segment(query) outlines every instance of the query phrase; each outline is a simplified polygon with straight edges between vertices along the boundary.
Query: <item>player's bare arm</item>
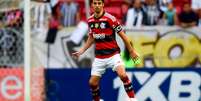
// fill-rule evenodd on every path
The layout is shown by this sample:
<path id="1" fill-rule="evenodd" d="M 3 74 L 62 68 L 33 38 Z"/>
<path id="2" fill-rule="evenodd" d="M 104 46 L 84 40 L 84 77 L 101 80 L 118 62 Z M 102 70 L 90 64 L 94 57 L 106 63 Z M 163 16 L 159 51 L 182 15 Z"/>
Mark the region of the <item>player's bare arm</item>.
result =
<path id="1" fill-rule="evenodd" d="M 78 51 L 71 54 L 76 58 L 80 58 L 78 57 L 83 54 L 94 42 L 94 40 L 93 36 L 89 35 L 85 45 Z"/>
<path id="2" fill-rule="evenodd" d="M 130 55 L 134 61 L 136 59 L 139 57 L 138 54 L 131 45 L 129 40 L 125 33 L 122 31 L 121 31 L 118 33 L 120 37 L 121 37 L 123 41 L 126 46 L 126 47 L 129 51 Z"/>

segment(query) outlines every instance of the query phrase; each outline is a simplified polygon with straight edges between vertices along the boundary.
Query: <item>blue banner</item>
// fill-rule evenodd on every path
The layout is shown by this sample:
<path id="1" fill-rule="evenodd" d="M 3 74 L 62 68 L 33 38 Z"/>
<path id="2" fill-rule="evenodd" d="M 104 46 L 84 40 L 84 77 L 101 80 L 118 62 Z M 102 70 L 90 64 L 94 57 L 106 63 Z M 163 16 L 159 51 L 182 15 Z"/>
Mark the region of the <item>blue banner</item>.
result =
<path id="1" fill-rule="evenodd" d="M 200 101 L 201 89 L 201 69 L 195 69 L 189 69 L 131 69 L 127 70 L 127 74 L 132 81 L 136 95 L 139 101 Z M 46 85 L 46 93 L 47 101 L 92 101 L 88 81 L 90 77 L 90 69 L 47 69 L 45 73 Z M 124 90 L 123 85 L 119 78 L 117 77 L 116 73 L 109 69 L 108 69 L 101 79 L 101 97 L 102 101 L 127 101 L 128 98 Z"/>

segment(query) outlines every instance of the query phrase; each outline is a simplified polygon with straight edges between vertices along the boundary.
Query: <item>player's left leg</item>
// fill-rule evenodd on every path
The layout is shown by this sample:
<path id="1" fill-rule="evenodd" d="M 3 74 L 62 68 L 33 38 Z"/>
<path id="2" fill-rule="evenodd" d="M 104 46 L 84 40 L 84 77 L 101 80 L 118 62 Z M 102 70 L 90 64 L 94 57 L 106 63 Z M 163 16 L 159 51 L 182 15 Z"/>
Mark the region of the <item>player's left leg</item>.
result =
<path id="1" fill-rule="evenodd" d="M 124 64 L 120 56 L 120 54 L 115 54 L 117 55 L 112 56 L 108 61 L 107 65 L 113 67 L 112 69 L 115 71 L 116 71 L 117 75 L 119 76 L 122 81 L 124 85 L 125 90 L 130 99 L 130 101 L 137 101 L 135 97 L 134 91 L 132 85 L 132 84 L 127 75 L 124 67 Z"/>
<path id="2" fill-rule="evenodd" d="M 122 81 L 124 85 L 125 90 L 131 101 L 137 101 L 137 98 L 136 100 L 135 95 L 132 84 L 127 75 L 125 69 L 123 65 L 120 65 L 116 67 L 116 72 Z"/>

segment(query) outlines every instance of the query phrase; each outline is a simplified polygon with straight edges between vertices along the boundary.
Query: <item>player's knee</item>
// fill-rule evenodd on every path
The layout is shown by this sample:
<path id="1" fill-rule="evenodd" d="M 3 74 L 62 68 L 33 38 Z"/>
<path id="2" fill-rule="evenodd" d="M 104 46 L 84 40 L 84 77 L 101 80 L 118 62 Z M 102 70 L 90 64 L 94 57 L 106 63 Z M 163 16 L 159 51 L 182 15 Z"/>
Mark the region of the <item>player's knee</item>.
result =
<path id="1" fill-rule="evenodd" d="M 99 82 L 94 81 L 96 80 L 90 79 L 89 82 L 89 86 L 93 89 L 97 89 L 99 84 L 97 83 Z"/>

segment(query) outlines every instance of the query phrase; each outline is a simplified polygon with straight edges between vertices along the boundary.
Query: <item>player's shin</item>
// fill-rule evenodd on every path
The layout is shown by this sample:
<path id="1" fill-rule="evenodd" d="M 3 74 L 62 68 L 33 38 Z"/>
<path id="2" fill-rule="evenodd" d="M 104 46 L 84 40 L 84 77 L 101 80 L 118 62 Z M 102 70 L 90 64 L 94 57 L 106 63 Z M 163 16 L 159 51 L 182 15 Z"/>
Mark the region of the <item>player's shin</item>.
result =
<path id="1" fill-rule="evenodd" d="M 93 101 L 100 101 L 100 92 L 99 87 L 91 87 L 91 90 Z"/>
<path id="2" fill-rule="evenodd" d="M 123 81 L 124 87 L 126 92 L 129 97 L 130 98 L 134 98 L 135 96 L 132 84 L 128 77 L 127 76 L 121 79 Z"/>

